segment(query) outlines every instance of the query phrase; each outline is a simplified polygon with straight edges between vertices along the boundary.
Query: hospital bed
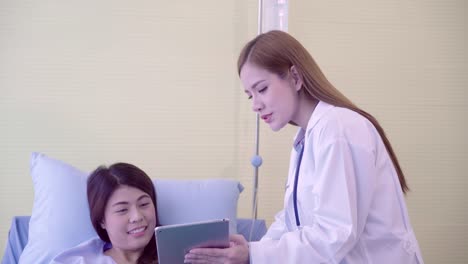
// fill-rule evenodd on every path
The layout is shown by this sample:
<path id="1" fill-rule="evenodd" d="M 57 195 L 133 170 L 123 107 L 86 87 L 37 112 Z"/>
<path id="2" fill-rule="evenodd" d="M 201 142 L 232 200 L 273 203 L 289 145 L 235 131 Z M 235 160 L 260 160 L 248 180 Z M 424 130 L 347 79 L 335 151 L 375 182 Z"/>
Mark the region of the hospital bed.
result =
<path id="1" fill-rule="evenodd" d="M 14 216 L 10 227 L 5 250 L 1 264 L 17 264 L 21 255 L 21 259 L 23 263 L 47 264 L 54 256 L 67 249 L 96 236 L 90 220 L 86 217 L 89 213 L 86 192 L 86 180 L 88 174 L 63 161 L 53 158 L 41 153 L 31 153 L 30 172 L 34 189 L 34 201 L 31 216 Z M 241 219 L 237 217 L 237 205 L 239 196 L 243 189 L 242 183 L 234 180 L 214 178 L 201 180 L 183 180 L 161 179 L 153 179 L 157 195 L 157 207 L 159 224 L 165 225 L 185 223 L 224 218 L 230 219 L 230 233 L 238 233 L 253 241 L 259 240 L 266 232 L 266 225 L 264 220 Z"/>
<path id="2" fill-rule="evenodd" d="M 28 240 L 28 233 L 30 216 L 15 216 L 12 220 L 5 250 L 2 260 L 1 264 L 16 264 L 19 262 L 19 258 Z M 264 220 L 258 220 L 246 219 L 238 218 L 237 221 L 237 232 L 243 235 L 247 240 L 249 239 L 251 226 L 253 225 L 251 241 L 257 241 L 265 234 L 266 230 L 266 225 Z"/>

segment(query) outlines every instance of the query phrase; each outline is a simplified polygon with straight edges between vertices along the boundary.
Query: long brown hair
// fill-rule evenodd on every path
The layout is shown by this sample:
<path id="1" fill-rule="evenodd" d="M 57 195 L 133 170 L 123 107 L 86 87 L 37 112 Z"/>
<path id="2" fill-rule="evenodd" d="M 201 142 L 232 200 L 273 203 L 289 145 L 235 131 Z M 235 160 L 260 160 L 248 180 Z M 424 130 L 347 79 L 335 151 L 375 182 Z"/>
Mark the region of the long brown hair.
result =
<path id="1" fill-rule="evenodd" d="M 133 187 L 141 190 L 150 196 L 155 208 L 156 226 L 160 226 L 157 213 L 156 195 L 154 186 L 150 177 L 143 171 L 134 165 L 126 163 L 116 163 L 108 167 L 100 166 L 91 173 L 87 181 L 87 193 L 91 222 L 96 232 L 101 239 L 109 243 L 111 242 L 107 233 L 101 226 L 104 216 L 105 209 L 108 201 L 114 191 L 122 185 Z M 155 238 L 154 235 L 145 248 L 142 254 L 138 260 L 138 264 L 150 264 L 157 263 L 157 252 Z"/>
<path id="2" fill-rule="evenodd" d="M 347 108 L 360 114 L 369 120 L 377 130 L 381 137 L 398 175 L 399 181 L 403 192 L 406 193 L 409 189 L 402 170 L 394 151 L 383 129 L 375 118 L 370 114 L 359 108 L 346 97 L 330 83 L 308 51 L 294 38 L 286 32 L 275 30 L 259 35 L 245 45 L 240 54 L 238 60 L 238 74 L 240 75 L 241 70 L 245 63 L 248 62 L 265 69 L 282 77 L 294 65 L 303 80 L 303 89 L 306 95 L 310 97 L 338 107 Z"/>

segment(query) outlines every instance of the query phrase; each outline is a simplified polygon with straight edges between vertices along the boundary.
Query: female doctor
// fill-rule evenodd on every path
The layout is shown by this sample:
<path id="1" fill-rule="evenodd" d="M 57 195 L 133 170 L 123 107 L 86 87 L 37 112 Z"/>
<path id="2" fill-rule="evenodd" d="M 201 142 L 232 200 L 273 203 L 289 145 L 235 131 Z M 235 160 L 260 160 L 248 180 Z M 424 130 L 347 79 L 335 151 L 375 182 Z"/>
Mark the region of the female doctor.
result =
<path id="1" fill-rule="evenodd" d="M 231 246 L 225 249 L 205 248 L 192 249 L 186 256 L 185 263 L 337 263 L 358 264 L 369 263 L 390 264 L 423 263 L 419 247 L 408 216 L 404 195 L 408 188 L 402 171 L 391 145 L 382 128 L 374 117 L 356 106 L 330 83 L 307 51 L 296 39 L 283 31 L 271 31 L 260 35 L 246 44 L 238 58 L 238 71 L 247 96 L 252 100 L 252 107 L 275 132 L 290 124 L 299 127 L 291 153 L 289 174 L 285 192 L 284 209 L 277 214 L 267 233 L 260 241 L 248 243 L 241 235 L 231 235 Z"/>

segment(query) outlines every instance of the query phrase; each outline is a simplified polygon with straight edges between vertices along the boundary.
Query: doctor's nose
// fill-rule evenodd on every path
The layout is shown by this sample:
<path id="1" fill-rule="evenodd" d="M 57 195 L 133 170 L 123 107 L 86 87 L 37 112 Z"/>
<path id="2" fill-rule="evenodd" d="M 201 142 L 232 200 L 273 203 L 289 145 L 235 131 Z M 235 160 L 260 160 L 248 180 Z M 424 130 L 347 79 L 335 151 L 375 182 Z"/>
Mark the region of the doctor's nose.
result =
<path id="1" fill-rule="evenodd" d="M 259 102 L 261 101 L 254 97 L 252 99 L 252 109 L 253 111 L 258 113 L 262 110 L 264 106 L 262 102 Z"/>

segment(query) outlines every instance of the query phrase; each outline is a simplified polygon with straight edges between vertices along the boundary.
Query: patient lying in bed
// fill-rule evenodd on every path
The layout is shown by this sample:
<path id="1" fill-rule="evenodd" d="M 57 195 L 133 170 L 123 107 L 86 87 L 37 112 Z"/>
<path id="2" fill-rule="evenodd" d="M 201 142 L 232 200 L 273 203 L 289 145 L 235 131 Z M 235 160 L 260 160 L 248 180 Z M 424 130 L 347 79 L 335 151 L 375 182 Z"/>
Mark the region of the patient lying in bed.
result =
<path id="1" fill-rule="evenodd" d="M 89 217 L 90 213 L 87 196 L 87 182 L 89 174 L 64 161 L 50 157 L 42 153 L 33 152 L 29 164 L 34 190 L 34 200 L 32 214 L 27 216 L 13 216 L 4 253 L 0 263 L 5 264 L 27 264 L 32 263 L 47 264 L 58 255 L 65 251 L 85 259 L 84 254 L 74 253 L 68 249 L 98 236 Z M 247 239 L 258 240 L 266 233 L 266 222 L 262 219 L 237 218 L 237 205 L 239 196 L 243 188 L 239 181 L 229 179 L 211 178 L 196 180 L 168 179 L 152 179 L 153 185 L 158 195 L 156 207 L 158 212 L 157 225 L 179 224 L 225 218 L 230 218 L 230 234 L 240 233 Z"/>
<path id="2" fill-rule="evenodd" d="M 111 264 L 120 263 L 157 263 L 157 252 L 154 235 L 154 228 L 159 225 L 156 207 L 156 198 L 155 189 L 152 181 L 145 172 L 133 165 L 125 163 L 117 163 L 107 167 L 102 166 L 93 171 L 87 181 L 87 194 L 91 221 L 98 236 L 60 254 L 52 260 L 52 264 L 65 263 L 107 263 Z"/>

